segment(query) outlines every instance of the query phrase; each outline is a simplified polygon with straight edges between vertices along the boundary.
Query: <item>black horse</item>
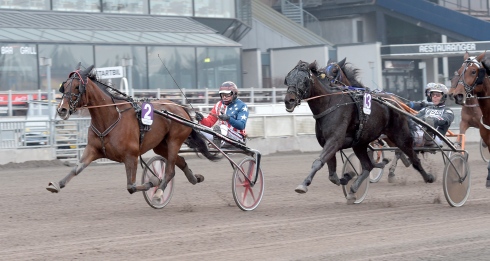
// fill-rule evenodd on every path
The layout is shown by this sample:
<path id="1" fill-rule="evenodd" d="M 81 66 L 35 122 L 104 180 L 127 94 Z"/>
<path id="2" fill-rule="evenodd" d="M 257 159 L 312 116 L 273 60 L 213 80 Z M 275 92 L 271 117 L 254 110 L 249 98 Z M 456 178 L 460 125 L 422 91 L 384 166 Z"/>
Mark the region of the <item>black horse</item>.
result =
<path id="1" fill-rule="evenodd" d="M 300 60 L 297 65 L 287 75 L 284 82 L 287 87 L 287 93 L 285 97 L 285 107 L 288 112 L 293 112 L 296 106 L 300 104 L 301 100 L 306 100 L 316 120 L 315 129 L 317 139 L 323 149 L 318 159 L 314 161 L 308 177 L 294 190 L 299 193 L 306 193 L 307 189 L 316 173 L 326 162 L 329 168 L 329 178 L 333 183 L 337 179 L 335 153 L 340 150 L 352 147 L 362 166 L 362 174 L 353 182 L 347 199 L 351 202 L 355 201 L 355 195 L 360 185 L 368 176 L 374 165 L 367 153 L 369 143 L 384 134 L 400 148 L 410 159 L 414 168 L 421 174 L 425 182 L 430 183 L 435 182 L 435 177 L 424 170 L 418 157 L 413 149 L 413 141 L 407 117 L 402 112 L 385 105 L 383 100 L 373 95 L 370 108 L 370 114 L 364 113 L 361 105 L 362 100 L 356 92 L 342 91 L 343 86 L 333 84 L 325 85 L 320 82 L 320 75 L 324 72 L 319 72 L 316 62 L 310 64 Z"/>
<path id="2" fill-rule="evenodd" d="M 320 80 L 322 84 L 327 85 L 332 84 L 341 85 L 348 89 L 354 89 L 356 88 L 365 89 L 369 88 L 363 84 L 358 78 L 360 70 L 344 59 L 337 63 L 329 61 L 328 65 L 324 69 L 320 69 Z M 412 110 L 396 95 L 384 92 L 377 92 L 375 96 L 383 97 L 387 101 L 399 108 L 412 113 L 417 111 Z M 389 169 L 388 180 L 389 183 L 395 183 L 395 171 L 399 159 L 402 159 L 404 165 L 408 167 L 410 163 L 405 156 L 398 148 L 395 152 L 395 157 Z M 383 141 L 391 147 L 395 147 L 396 145 L 388 139 L 384 137 Z"/>

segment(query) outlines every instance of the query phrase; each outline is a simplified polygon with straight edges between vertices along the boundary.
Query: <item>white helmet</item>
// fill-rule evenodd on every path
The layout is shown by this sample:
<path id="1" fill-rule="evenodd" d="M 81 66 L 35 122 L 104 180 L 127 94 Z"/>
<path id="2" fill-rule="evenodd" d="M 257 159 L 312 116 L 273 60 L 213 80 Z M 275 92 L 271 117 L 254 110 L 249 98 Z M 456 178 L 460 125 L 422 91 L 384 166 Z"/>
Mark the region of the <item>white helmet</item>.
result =
<path id="1" fill-rule="evenodd" d="M 448 91 L 448 89 L 444 84 L 440 83 L 429 83 L 428 85 L 427 83 L 426 94 L 428 94 L 428 100 L 432 101 L 432 99 L 430 93 L 434 92 L 438 92 L 442 93 L 442 97 L 440 101 L 440 103 L 444 103 L 446 99 Z"/>

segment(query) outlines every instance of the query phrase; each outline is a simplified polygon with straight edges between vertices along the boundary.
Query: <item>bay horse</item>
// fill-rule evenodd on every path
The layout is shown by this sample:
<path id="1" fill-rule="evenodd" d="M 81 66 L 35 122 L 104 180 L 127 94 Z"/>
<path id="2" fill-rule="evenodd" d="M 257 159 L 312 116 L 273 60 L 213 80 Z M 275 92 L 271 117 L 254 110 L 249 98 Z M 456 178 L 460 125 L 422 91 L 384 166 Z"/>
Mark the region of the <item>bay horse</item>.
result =
<path id="1" fill-rule="evenodd" d="M 479 120 L 479 130 L 481 138 L 485 144 L 490 144 L 490 75 L 490 58 L 486 56 L 486 51 L 477 56 L 470 56 L 467 51 L 464 55 L 464 61 L 461 67 L 456 71 L 454 79 L 452 81 L 451 88 L 449 92 L 450 96 L 454 97 L 456 103 L 460 105 L 466 105 L 468 100 L 472 98 L 476 98 L 480 107 L 482 114 Z M 486 187 L 490 189 L 490 161 L 487 167 Z M 490 153 L 490 146 L 487 147 Z"/>
<path id="2" fill-rule="evenodd" d="M 204 177 L 199 174 L 194 174 L 189 168 L 184 158 L 177 155 L 184 141 L 197 152 L 201 153 L 208 159 L 214 161 L 220 159 L 208 151 L 206 140 L 202 134 L 192 128 L 155 113 L 150 127 L 141 124 L 142 104 L 134 101 L 131 97 L 97 80 L 96 76 L 92 71 L 93 65 L 81 71 L 80 66 L 74 71 L 70 73 L 68 79 L 60 86 L 60 91 L 63 95 L 57 108 L 57 112 L 61 119 L 66 120 L 79 108 L 87 108 L 91 117 L 91 124 L 88 130 L 88 143 L 79 162 L 60 182 L 50 182 L 46 190 L 57 194 L 74 177 L 82 172 L 92 161 L 102 158 L 124 163 L 126 171 L 127 183 L 127 191 L 131 194 L 138 191 L 145 191 L 153 187 L 159 186 L 154 198 L 159 198 L 167 185 L 175 175 L 175 164 L 183 171 L 190 183 L 195 184 L 203 181 Z M 165 179 L 161 181 L 157 179 L 140 185 L 136 185 L 136 174 L 138 162 L 138 157 L 150 150 L 167 159 L 167 165 L 165 169 Z M 191 119 L 188 109 L 166 100 L 152 102 L 155 112 L 166 111 L 187 119 Z"/>
<path id="3" fill-rule="evenodd" d="M 465 134 L 468 128 L 472 127 L 476 128 L 480 128 L 480 120 L 482 116 L 482 112 L 479 106 L 478 101 L 475 96 L 471 98 L 467 98 L 464 105 L 462 105 L 461 114 L 461 119 L 459 127 L 459 134 Z M 457 70 L 454 75 L 451 79 L 451 86 L 448 93 L 450 98 L 453 98 L 452 94 L 455 89 L 457 84 L 460 79 Z"/>
<path id="4" fill-rule="evenodd" d="M 315 130 L 317 141 L 323 148 L 318 159 L 313 162 L 311 170 L 303 182 L 294 190 L 298 193 L 306 193 L 317 171 L 321 169 L 326 162 L 329 169 L 329 179 L 333 182 L 338 179 L 336 172 L 335 153 L 340 150 L 352 147 L 362 166 L 362 173 L 353 183 L 347 196 L 349 202 L 355 201 L 355 194 L 362 183 L 368 176 L 374 165 L 367 153 L 369 143 L 375 140 L 384 134 L 400 148 L 412 161 L 412 165 L 422 176 L 426 184 L 435 182 L 435 177 L 424 170 L 418 157 L 413 149 L 413 140 L 407 117 L 401 112 L 383 104 L 380 98 L 373 98 L 371 104 L 371 112 L 370 117 L 361 112 L 360 101 L 353 92 L 339 90 L 339 85 L 324 85 L 320 82 L 319 73 L 316 62 L 310 64 L 300 60 L 296 66 L 286 75 L 284 83 L 287 87 L 287 92 L 284 99 L 286 111 L 293 112 L 296 106 L 300 105 L 302 99 L 307 101 L 315 119 Z"/>

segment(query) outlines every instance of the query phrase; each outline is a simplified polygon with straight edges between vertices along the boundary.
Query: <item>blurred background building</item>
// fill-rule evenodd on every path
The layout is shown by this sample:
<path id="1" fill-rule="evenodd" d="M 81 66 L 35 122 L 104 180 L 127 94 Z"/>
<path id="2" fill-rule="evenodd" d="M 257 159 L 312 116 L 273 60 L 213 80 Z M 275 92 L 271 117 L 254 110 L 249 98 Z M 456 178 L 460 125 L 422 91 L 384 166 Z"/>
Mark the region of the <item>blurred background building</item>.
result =
<path id="1" fill-rule="evenodd" d="M 347 61 L 361 69 L 361 80 L 368 86 L 393 92 L 410 99 L 420 99 L 426 82 L 433 81 L 448 83 L 453 71 L 460 66 L 465 51 L 475 54 L 490 49 L 490 22 L 489 1 L 477 0 L 229 0 L 0 0 L 0 91 L 55 90 L 80 61 L 83 66 L 110 67 L 121 66 L 131 89 L 174 89 L 178 87 L 189 89 L 217 88 L 222 81 L 233 80 L 242 88 L 259 88 L 282 87 L 283 78 L 299 60 L 316 61 L 323 67 L 330 60 L 336 61 L 347 57 Z M 116 87 L 121 83 L 119 78 L 111 80 Z"/>

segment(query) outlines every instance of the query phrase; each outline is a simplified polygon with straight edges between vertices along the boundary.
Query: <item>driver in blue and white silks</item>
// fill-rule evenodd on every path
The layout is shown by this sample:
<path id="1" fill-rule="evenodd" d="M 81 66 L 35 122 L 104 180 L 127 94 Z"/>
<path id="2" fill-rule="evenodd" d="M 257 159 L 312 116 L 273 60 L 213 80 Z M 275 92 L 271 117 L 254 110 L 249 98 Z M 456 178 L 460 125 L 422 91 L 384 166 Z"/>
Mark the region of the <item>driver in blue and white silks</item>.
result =
<path id="1" fill-rule="evenodd" d="M 219 93 L 221 100 L 217 102 L 207 117 L 204 117 L 201 113 L 197 112 L 195 118 L 202 125 L 210 127 L 214 125 L 219 120 L 218 124 L 212 129 L 216 132 L 219 132 L 223 135 L 246 144 L 246 136 L 245 129 L 249 114 L 248 107 L 244 102 L 237 98 L 238 94 L 238 89 L 235 83 L 226 80 L 219 88 Z M 202 132 L 209 140 L 213 140 L 213 135 Z M 225 145 L 224 141 L 222 141 L 219 146 Z M 214 143 L 218 143 L 215 139 Z"/>
<path id="2" fill-rule="evenodd" d="M 435 128 L 441 134 L 445 135 L 454 119 L 454 115 L 453 111 L 445 106 L 448 90 L 444 84 L 438 83 L 429 83 L 427 86 L 430 102 L 434 104 L 421 109 L 415 116 L 423 120 L 428 124 Z M 439 137 L 432 134 L 431 135 L 434 141 L 429 137 L 424 137 L 424 132 L 418 124 L 415 138 L 415 146 L 433 146 L 435 145 L 442 146 L 443 144 Z"/>

